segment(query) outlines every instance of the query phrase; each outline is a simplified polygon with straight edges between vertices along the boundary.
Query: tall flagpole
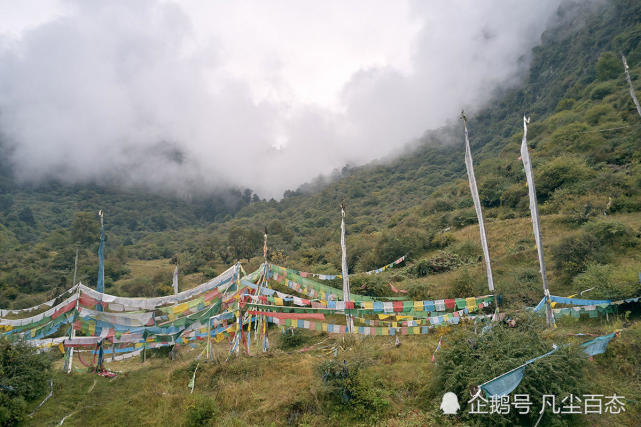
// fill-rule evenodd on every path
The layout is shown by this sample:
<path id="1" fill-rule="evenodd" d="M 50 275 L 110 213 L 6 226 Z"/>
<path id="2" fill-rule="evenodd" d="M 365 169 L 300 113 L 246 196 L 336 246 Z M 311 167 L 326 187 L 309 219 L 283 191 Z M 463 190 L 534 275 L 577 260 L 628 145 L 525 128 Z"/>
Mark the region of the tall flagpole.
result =
<path id="1" fill-rule="evenodd" d="M 76 284 L 77 275 L 78 259 L 79 250 L 77 246 L 76 248 L 75 258 L 74 265 L 74 269 L 73 280 L 72 285 L 75 286 Z"/>
<path id="2" fill-rule="evenodd" d="M 267 260 L 267 249 L 268 251 L 267 242 L 268 235 L 267 231 L 267 227 L 265 225 L 264 234 L 264 244 L 263 251 L 264 261 L 266 264 Z"/>
<path id="3" fill-rule="evenodd" d="M 540 267 L 540 272 L 542 279 L 544 293 L 546 301 L 546 318 L 548 326 L 553 326 L 555 321 L 551 306 L 550 295 L 545 265 L 541 232 L 535 186 L 527 142 L 527 126 L 529 119 L 524 116 L 523 121 L 524 133 L 521 148 L 521 156 L 524 167 L 527 180 L 530 205 L 530 209 L 534 235 L 537 248 L 538 256 Z"/>
<path id="4" fill-rule="evenodd" d="M 178 259 L 176 262 L 175 269 L 173 275 L 172 285 L 174 293 L 174 295 L 178 293 Z"/>
<path id="5" fill-rule="evenodd" d="M 99 269 L 98 273 L 97 286 L 96 290 L 99 292 L 104 293 L 104 215 L 101 209 L 98 214 L 100 218 L 101 232 L 99 249 L 98 253 L 99 257 Z"/>
<path id="6" fill-rule="evenodd" d="M 630 76 L 629 71 L 629 69 L 625 56 L 622 55 L 622 61 L 624 66 L 624 70 L 628 84 L 629 84 L 629 90 L 632 98 L 637 110 L 638 113 L 641 117 L 641 105 L 640 105 L 635 93 Z"/>
<path id="7" fill-rule="evenodd" d="M 343 298 L 345 302 L 350 302 L 350 292 L 349 277 L 347 263 L 346 247 L 345 238 L 345 206 L 344 202 L 341 202 L 341 238 L 342 260 L 343 295 L 344 294 Z M 347 332 L 352 333 L 354 329 L 354 324 L 352 315 L 346 313 Z"/>
<path id="8" fill-rule="evenodd" d="M 469 184 L 476 212 L 479 225 L 481 242 L 485 260 L 487 273 L 488 287 L 490 292 L 494 293 L 494 284 L 489 251 L 484 222 L 477 185 L 475 177 L 467 126 L 467 119 L 463 111 L 461 113 L 461 117 L 464 123 L 465 141 L 465 160 L 467 171 Z M 498 311 L 498 302 L 495 296 L 494 300 L 496 311 Z"/>

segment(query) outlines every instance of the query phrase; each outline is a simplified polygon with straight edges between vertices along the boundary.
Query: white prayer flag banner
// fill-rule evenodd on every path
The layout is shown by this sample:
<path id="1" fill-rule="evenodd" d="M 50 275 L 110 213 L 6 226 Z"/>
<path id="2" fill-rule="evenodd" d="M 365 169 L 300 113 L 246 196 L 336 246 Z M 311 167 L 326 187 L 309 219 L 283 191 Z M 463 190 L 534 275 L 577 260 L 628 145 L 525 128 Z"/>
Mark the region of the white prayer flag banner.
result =
<path id="1" fill-rule="evenodd" d="M 549 291 L 546 271 L 543 250 L 540 222 L 538 214 L 538 209 L 535 186 L 527 142 L 527 126 L 529 119 L 524 116 L 523 121 L 524 131 L 521 148 L 521 157 L 524 167 L 528 186 L 529 202 L 534 235 L 535 239 L 540 267 L 540 272 L 543 283 L 544 293 L 547 300 L 546 307 L 546 316 L 549 324 L 555 323 L 549 300 L 550 295 Z"/>
<path id="2" fill-rule="evenodd" d="M 494 291 L 494 286 L 489 251 L 483 217 L 477 185 L 475 177 L 473 164 L 468 134 L 465 117 L 464 116 L 465 132 L 465 160 L 470 188 L 475 208 L 480 230 L 480 234 L 483 252 L 486 265 L 488 281 L 488 287 L 490 291 Z"/>

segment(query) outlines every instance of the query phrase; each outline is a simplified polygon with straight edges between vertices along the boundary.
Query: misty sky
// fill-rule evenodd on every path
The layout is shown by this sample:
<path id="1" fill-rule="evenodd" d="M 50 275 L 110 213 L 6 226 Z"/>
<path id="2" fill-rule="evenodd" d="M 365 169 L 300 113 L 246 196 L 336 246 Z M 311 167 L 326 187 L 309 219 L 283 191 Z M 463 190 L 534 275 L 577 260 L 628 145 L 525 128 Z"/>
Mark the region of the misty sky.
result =
<path id="1" fill-rule="evenodd" d="M 482 106 L 497 86 L 515 84 L 528 63 L 528 53 L 554 18 L 560 0 L 410 1 L 307 1 L 301 0 L 195 1 L 116 0 L 112 1 L 0 0 L 0 131 L 19 179 L 32 180 L 55 178 L 70 182 L 118 182 L 186 193 L 203 189 L 217 189 L 232 185 L 252 188 L 263 197 L 280 197 L 283 191 L 348 163 L 359 164 L 389 155 L 424 132 L 455 119 L 463 106 L 472 112 Z"/>

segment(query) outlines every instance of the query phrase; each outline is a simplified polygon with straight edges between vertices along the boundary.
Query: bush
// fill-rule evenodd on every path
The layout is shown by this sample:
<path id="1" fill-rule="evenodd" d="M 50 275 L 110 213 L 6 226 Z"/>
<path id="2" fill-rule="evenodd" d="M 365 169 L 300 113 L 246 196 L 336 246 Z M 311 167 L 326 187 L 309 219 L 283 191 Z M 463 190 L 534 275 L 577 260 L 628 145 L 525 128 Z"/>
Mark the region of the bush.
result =
<path id="1" fill-rule="evenodd" d="M 280 343 L 279 347 L 284 350 L 295 348 L 300 346 L 308 342 L 309 338 L 301 329 L 293 328 L 280 333 Z"/>
<path id="2" fill-rule="evenodd" d="M 13 343 L 4 338 L 0 338 L 0 374 L 1 384 L 10 390 L 0 389 L 0 425 L 9 426 L 19 424 L 26 414 L 26 403 L 44 395 L 48 389 L 49 370 L 51 363 L 46 354 L 37 354 L 35 348 L 20 341 Z"/>
<path id="3" fill-rule="evenodd" d="M 641 290 L 641 286 L 638 281 L 635 271 L 616 270 L 610 265 L 589 264 L 584 272 L 577 275 L 572 281 L 575 291 L 578 292 L 591 288 L 595 289 L 589 293 L 590 298 L 617 300 L 637 296 Z"/>
<path id="4" fill-rule="evenodd" d="M 602 245 L 610 247 L 628 247 L 634 245 L 636 240 L 633 231 L 627 226 L 621 223 L 614 221 L 593 221 L 586 224 L 584 228 L 585 232 L 595 237 L 600 241 Z"/>
<path id="5" fill-rule="evenodd" d="M 443 232 L 445 233 L 440 233 L 434 236 L 432 239 L 431 245 L 435 248 L 442 249 L 448 246 L 456 241 L 455 237 L 449 232 Z"/>
<path id="6" fill-rule="evenodd" d="M 540 168 L 536 182 L 537 195 L 543 200 L 547 199 L 557 188 L 573 184 L 586 178 L 591 173 L 590 169 L 586 166 L 584 161 L 573 157 L 563 156 L 565 157 L 559 157 L 546 164 Z"/>
<path id="7" fill-rule="evenodd" d="M 376 255 L 377 265 L 383 265 L 404 255 L 410 255 L 423 250 L 429 248 L 432 240 L 432 235 L 424 230 L 410 227 L 400 226 L 391 231 L 383 234 L 376 244 L 374 251 Z"/>
<path id="8" fill-rule="evenodd" d="M 464 261 L 473 263 L 482 261 L 482 248 L 480 242 L 476 243 L 476 242 L 470 239 L 466 239 L 454 248 L 454 252 Z"/>
<path id="9" fill-rule="evenodd" d="M 462 270 L 453 281 L 451 286 L 452 292 L 452 296 L 457 298 L 468 297 L 476 295 L 476 291 L 479 283 L 478 279 L 473 278 L 468 269 Z"/>
<path id="10" fill-rule="evenodd" d="M 355 292 L 361 295 L 365 295 L 369 296 L 378 297 L 392 296 L 392 292 L 390 288 L 380 275 L 372 276 L 363 276 L 350 277 L 350 284 L 352 292 Z"/>
<path id="11" fill-rule="evenodd" d="M 604 82 L 594 86 L 590 93 L 590 97 L 594 100 L 600 100 L 607 96 L 615 91 L 615 87 L 614 83 L 610 82 Z"/>
<path id="12" fill-rule="evenodd" d="M 412 272 L 418 277 L 423 277 L 429 274 L 436 274 L 446 272 L 456 268 L 463 264 L 461 257 L 456 254 L 444 251 L 440 251 L 439 254 L 427 259 L 423 259 L 416 263 Z"/>
<path id="13" fill-rule="evenodd" d="M 599 263 L 606 263 L 608 258 L 607 254 L 598 238 L 592 235 L 586 233 L 582 233 L 577 236 L 572 236 L 564 238 L 556 246 L 552 247 L 551 253 L 554 261 L 554 267 L 567 277 L 570 278 L 583 271 L 590 262 Z"/>
<path id="14" fill-rule="evenodd" d="M 201 426 L 209 424 L 216 414 L 216 408 L 214 400 L 208 397 L 198 395 L 190 402 L 185 415 L 185 425 L 190 427 L 193 426 Z"/>
<path id="15" fill-rule="evenodd" d="M 587 123 L 594 126 L 598 124 L 603 121 L 616 118 L 616 113 L 614 109 L 608 104 L 600 104 L 594 106 L 588 110 L 585 114 L 585 119 Z"/>
<path id="16" fill-rule="evenodd" d="M 437 353 L 436 374 L 428 392 L 430 400 L 439 402 L 445 392 L 452 392 L 457 395 L 461 408 L 458 415 L 464 424 L 497 425 L 533 425 L 540 413 L 535 408 L 541 408 L 542 394 L 554 394 L 559 400 L 571 393 L 579 396 L 587 392 L 585 379 L 587 359 L 577 347 L 563 347 L 551 356 L 538 360 L 527 367 L 522 381 L 513 393 L 529 394 L 533 409 L 526 415 L 520 415 L 512 411 L 504 415 L 495 414 L 489 415 L 469 414 L 470 387 L 477 386 L 520 365 L 527 360 L 550 351 L 553 343 L 541 337 L 544 330 L 543 319 L 539 316 L 517 318 L 517 327 L 511 328 L 503 324 L 496 324 L 484 334 L 476 335 L 473 328 L 459 327 L 443 344 L 441 351 Z M 540 425 L 550 425 L 551 418 L 555 416 L 547 410 Z"/>
<path id="17" fill-rule="evenodd" d="M 361 374 L 362 362 L 353 361 L 348 364 L 345 360 L 341 363 L 335 359 L 322 362 L 316 370 L 321 377 L 324 385 L 324 394 L 337 411 L 348 411 L 349 416 L 360 420 L 373 421 L 388 411 L 389 403 L 384 394 L 383 390 L 375 386 L 371 377 Z"/>
<path id="18" fill-rule="evenodd" d="M 596 75 L 598 80 L 603 81 L 618 78 L 622 73 L 622 65 L 621 61 L 614 53 L 610 52 L 603 52 L 599 58 L 595 66 Z"/>

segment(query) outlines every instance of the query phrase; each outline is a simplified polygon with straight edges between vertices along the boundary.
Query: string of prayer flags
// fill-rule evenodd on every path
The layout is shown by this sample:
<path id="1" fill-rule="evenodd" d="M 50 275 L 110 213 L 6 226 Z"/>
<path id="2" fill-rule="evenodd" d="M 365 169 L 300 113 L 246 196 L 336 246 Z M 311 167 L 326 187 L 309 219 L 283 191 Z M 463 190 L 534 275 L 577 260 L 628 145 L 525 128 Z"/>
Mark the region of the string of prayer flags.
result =
<path id="1" fill-rule="evenodd" d="M 480 389 L 484 391 L 487 398 L 497 397 L 509 395 L 520 383 L 524 375 L 526 366 L 540 359 L 548 356 L 557 351 L 559 347 L 553 344 L 553 349 L 549 352 L 529 360 L 523 364 L 495 378 L 480 385 Z"/>
<path id="2" fill-rule="evenodd" d="M 311 277 L 316 278 L 320 280 L 331 280 L 342 279 L 343 276 L 340 274 L 321 274 L 292 270 L 302 277 L 307 278 Z M 362 273 L 353 273 L 349 275 L 352 276 L 356 274 L 365 274 L 369 275 L 382 273 L 388 269 L 393 267 L 401 263 L 406 259 L 407 255 L 405 255 L 386 265 L 379 268 Z"/>

